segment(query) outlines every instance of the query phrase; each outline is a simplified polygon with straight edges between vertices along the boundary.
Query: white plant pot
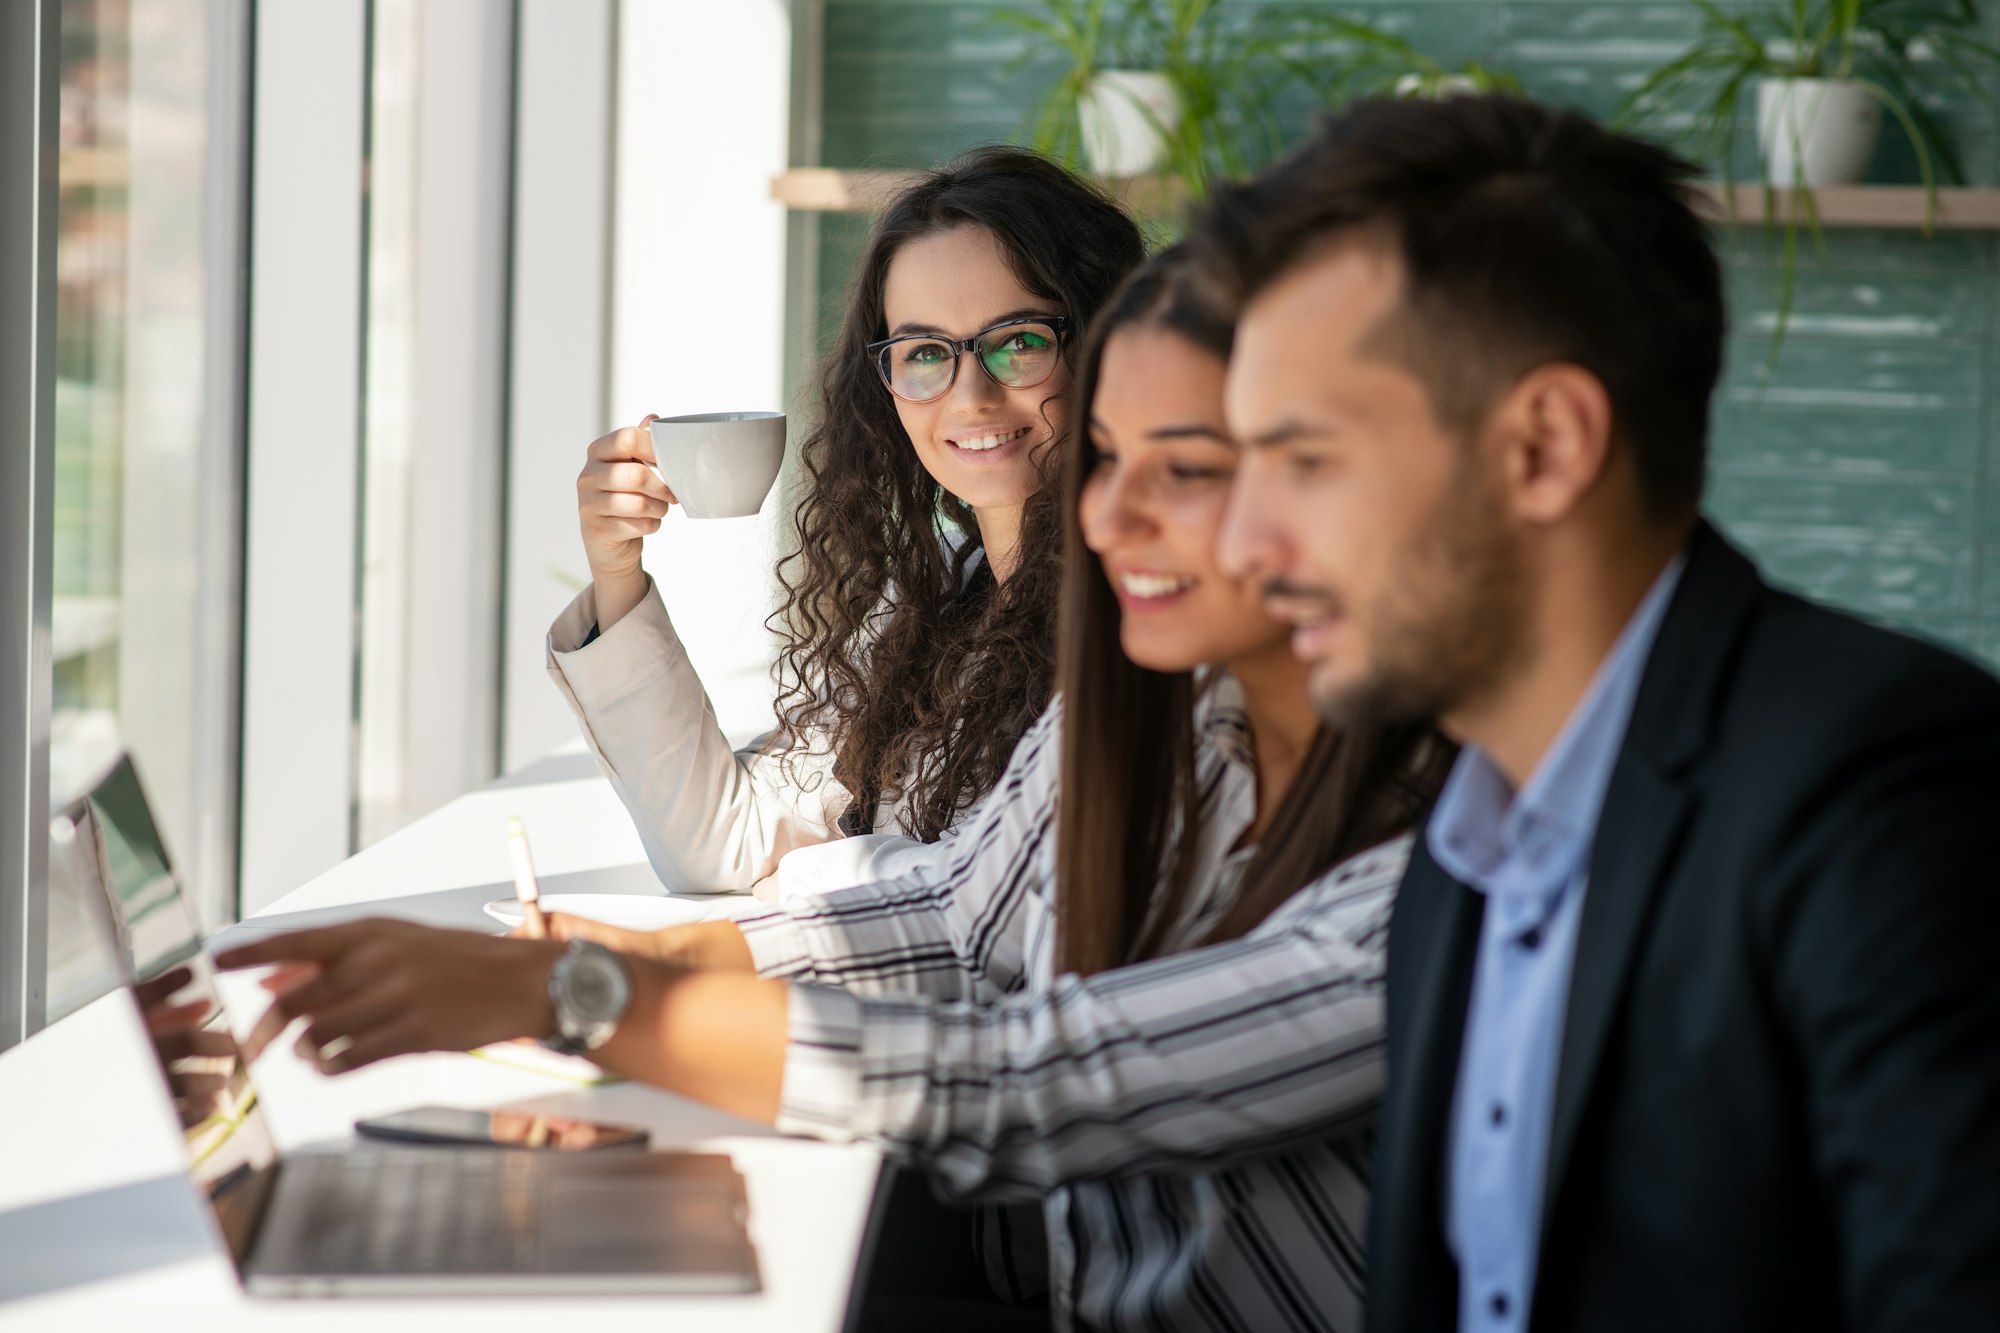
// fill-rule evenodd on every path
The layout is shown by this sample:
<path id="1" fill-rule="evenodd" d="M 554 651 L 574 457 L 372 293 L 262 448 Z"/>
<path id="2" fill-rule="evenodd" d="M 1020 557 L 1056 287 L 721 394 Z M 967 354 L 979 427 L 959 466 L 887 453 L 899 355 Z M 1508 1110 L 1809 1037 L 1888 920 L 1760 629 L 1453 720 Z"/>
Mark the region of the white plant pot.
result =
<path id="1" fill-rule="evenodd" d="M 1393 87 L 1394 96 L 1401 98 L 1425 98 L 1436 100 L 1462 95 L 1478 95 L 1481 91 L 1478 82 L 1470 76 L 1461 74 L 1446 74 L 1434 80 L 1420 73 L 1409 73 L 1399 77 Z"/>
<path id="2" fill-rule="evenodd" d="M 1758 92 L 1758 137 L 1768 182 L 1781 189 L 1800 185 L 1817 187 L 1857 183 L 1863 178 L 1880 134 L 1882 107 L 1878 101 L 1856 85 L 1839 80 L 1801 79 L 1764 79 Z"/>
<path id="3" fill-rule="evenodd" d="M 1182 111 L 1179 95 L 1168 76 L 1159 72 L 1103 71 L 1094 76 L 1079 99 L 1078 112 L 1085 156 L 1091 169 L 1103 177 L 1142 176 L 1159 168 L 1168 157 L 1168 139 L 1179 127 Z"/>

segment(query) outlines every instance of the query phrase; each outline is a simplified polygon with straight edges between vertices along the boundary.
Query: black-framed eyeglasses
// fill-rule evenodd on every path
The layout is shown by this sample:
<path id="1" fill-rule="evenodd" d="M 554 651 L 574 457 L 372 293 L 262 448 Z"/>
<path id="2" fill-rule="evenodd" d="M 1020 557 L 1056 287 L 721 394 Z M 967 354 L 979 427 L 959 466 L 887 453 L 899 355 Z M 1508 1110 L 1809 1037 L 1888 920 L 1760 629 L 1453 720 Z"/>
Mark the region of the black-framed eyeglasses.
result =
<path id="1" fill-rule="evenodd" d="M 961 340 L 918 334 L 904 335 L 871 343 L 866 348 L 886 386 L 898 397 L 914 403 L 932 402 L 952 389 L 962 353 L 973 351 L 980 369 L 994 382 L 1007 388 L 1031 388 L 1049 379 L 1058 364 L 1060 348 L 1071 321 L 1065 316 L 1053 316 L 1003 322 Z"/>

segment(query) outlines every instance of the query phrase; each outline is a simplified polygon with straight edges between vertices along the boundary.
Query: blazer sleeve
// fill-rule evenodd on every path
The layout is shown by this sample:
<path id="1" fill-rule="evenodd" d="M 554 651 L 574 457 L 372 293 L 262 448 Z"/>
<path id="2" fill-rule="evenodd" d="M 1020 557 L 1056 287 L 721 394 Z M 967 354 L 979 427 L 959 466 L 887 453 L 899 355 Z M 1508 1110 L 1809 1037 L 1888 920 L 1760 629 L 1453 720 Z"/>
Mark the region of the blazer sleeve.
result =
<path id="1" fill-rule="evenodd" d="M 2000 1329 L 2000 708 L 1987 707 L 1971 726 L 1962 711 L 1951 734 L 1917 738 L 1868 757 L 1866 777 L 1810 815 L 1794 845 L 1794 871 L 1773 916 L 1779 1003 L 1798 1044 L 1817 1172 L 1841 1235 L 1843 1301 L 1851 1330 Z"/>
<path id="2" fill-rule="evenodd" d="M 787 851 L 837 837 L 834 823 L 852 799 L 832 775 L 830 753 L 782 755 L 765 749 L 765 737 L 735 752 L 720 729 L 704 688 L 671 624 L 658 590 L 649 578 L 647 595 L 633 610 L 585 645 L 596 618 L 593 588 L 586 588 L 554 622 L 547 639 L 547 668 L 641 835 L 649 859 L 665 887 L 672 892 L 717 892 L 749 889 L 767 878 Z"/>
<path id="3" fill-rule="evenodd" d="M 937 857 L 936 843 L 926 843 L 893 832 L 852 835 L 793 849 L 780 860 L 771 878 L 759 888 L 759 896 L 778 903 L 899 878 L 923 870 Z"/>

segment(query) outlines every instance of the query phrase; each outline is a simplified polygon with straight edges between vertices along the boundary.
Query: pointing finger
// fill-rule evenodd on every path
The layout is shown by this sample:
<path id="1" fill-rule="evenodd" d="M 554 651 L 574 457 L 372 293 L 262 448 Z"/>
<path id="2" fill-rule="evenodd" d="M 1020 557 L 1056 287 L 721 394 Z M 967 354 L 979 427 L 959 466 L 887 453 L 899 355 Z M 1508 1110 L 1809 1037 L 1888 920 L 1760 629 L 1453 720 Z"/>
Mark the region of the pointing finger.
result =
<path id="1" fill-rule="evenodd" d="M 271 1044 L 281 1037 L 294 1020 L 275 1002 L 265 1010 L 242 1043 L 242 1058 L 247 1063 L 254 1063 Z"/>

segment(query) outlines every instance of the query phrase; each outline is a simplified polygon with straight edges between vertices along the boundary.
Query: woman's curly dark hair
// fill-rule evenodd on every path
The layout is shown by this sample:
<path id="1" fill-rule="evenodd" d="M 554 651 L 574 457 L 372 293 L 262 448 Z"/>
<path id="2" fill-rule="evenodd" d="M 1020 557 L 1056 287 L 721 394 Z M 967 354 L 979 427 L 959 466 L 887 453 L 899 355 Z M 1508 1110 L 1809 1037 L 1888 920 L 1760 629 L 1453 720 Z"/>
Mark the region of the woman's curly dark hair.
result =
<path id="1" fill-rule="evenodd" d="M 1020 736 L 1048 704 L 1053 684 L 1062 525 L 1055 488 L 1045 484 L 1027 504 L 1016 569 L 1002 582 L 984 565 L 971 569 L 983 548 L 972 509 L 942 489 L 923 466 L 865 349 L 886 336 L 884 285 L 893 257 L 910 241 L 969 225 L 995 236 L 1022 286 L 1058 306 L 1079 336 L 1120 281 L 1143 259 L 1143 238 L 1129 214 L 1098 189 L 1042 156 L 1012 147 L 980 148 L 924 176 L 895 199 L 878 221 L 858 269 L 844 320 L 822 371 L 819 420 L 802 447 L 806 492 L 796 511 L 797 549 L 778 566 L 785 599 L 775 618 L 781 636 L 778 747 L 803 754 L 820 727 L 830 732 L 834 776 L 856 799 L 844 831 L 868 831 L 877 801 L 904 799 L 903 833 L 932 842 L 997 783 Z M 1071 432 L 1064 429 L 1039 461 L 1047 477 L 1056 475 Z M 1064 365 L 1074 372 L 1074 335 L 1063 346 Z M 956 528 L 964 540 L 948 544 L 942 535 Z"/>

